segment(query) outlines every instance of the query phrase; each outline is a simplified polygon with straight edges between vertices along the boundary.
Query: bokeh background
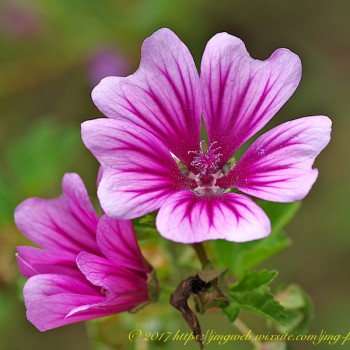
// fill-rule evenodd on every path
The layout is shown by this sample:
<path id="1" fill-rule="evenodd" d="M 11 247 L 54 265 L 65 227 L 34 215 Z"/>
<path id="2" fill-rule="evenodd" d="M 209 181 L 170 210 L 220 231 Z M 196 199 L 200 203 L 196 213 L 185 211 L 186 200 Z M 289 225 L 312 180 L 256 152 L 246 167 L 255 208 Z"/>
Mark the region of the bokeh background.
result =
<path id="1" fill-rule="evenodd" d="M 85 326 L 81 324 L 41 333 L 25 320 L 25 310 L 21 297 L 21 287 L 25 281 L 19 277 L 15 257 L 15 245 L 27 243 L 13 224 L 13 210 L 19 202 L 30 196 L 49 197 L 59 196 L 61 178 L 66 171 L 78 172 L 84 180 L 91 195 L 95 196 L 95 183 L 98 165 L 80 141 L 80 122 L 101 116 L 90 100 L 91 88 L 105 75 L 126 75 L 133 72 L 138 66 L 142 41 L 160 27 L 168 27 L 176 32 L 190 49 L 198 66 L 206 43 L 215 33 L 225 31 L 242 38 L 253 57 L 264 59 L 277 47 L 286 47 L 299 54 L 303 63 L 303 79 L 296 93 L 277 115 L 269 126 L 302 116 L 322 114 L 328 115 L 334 120 L 333 137 L 329 146 L 316 161 L 321 175 L 316 184 L 287 230 L 294 243 L 291 247 L 266 262 L 263 266 L 280 269 L 279 283 L 298 282 L 314 300 L 315 314 L 309 333 L 319 333 L 323 328 L 327 333 L 346 334 L 350 329 L 350 213 L 349 209 L 350 183 L 350 3 L 346 0 L 284 0 L 217 0 L 63 0 L 57 1 L 35 0 L 0 0 L 0 350 L 49 349 L 90 349 Z M 133 349 L 126 341 L 128 329 L 133 325 L 132 316 L 128 315 L 116 318 L 102 330 L 110 335 L 112 349 Z M 142 324 L 152 328 L 158 316 L 170 313 L 170 306 L 155 307 L 139 316 Z M 212 313 L 204 327 L 215 326 L 216 330 L 229 329 L 223 319 Z M 171 314 L 168 327 L 185 327 L 177 314 Z M 294 343 L 294 349 L 310 349 L 310 344 Z M 326 349 L 335 347 L 324 343 L 315 348 Z M 135 350 L 148 349 L 145 344 L 137 344 Z M 241 344 L 231 345 L 240 350 Z"/>

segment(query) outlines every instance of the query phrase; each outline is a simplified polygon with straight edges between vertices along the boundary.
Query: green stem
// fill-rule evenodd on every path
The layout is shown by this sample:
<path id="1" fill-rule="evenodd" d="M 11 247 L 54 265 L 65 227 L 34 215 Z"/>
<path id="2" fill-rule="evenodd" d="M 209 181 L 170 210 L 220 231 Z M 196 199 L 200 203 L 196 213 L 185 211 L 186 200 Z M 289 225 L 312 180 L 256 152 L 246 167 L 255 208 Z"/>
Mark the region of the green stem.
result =
<path id="1" fill-rule="evenodd" d="M 133 344 L 135 344 L 135 350 L 148 350 L 149 348 L 149 342 L 145 341 L 137 341 Z"/>
<path id="2" fill-rule="evenodd" d="M 196 244 L 192 244 L 192 246 L 194 249 L 201 263 L 203 268 L 210 262 L 205 251 L 204 247 L 202 243 L 194 243 Z"/>
<path id="3" fill-rule="evenodd" d="M 261 348 L 263 343 L 255 339 L 256 336 L 255 335 L 248 327 L 245 323 L 238 318 L 234 321 L 233 326 L 237 329 L 243 334 L 247 334 L 250 332 L 251 337 L 250 338 L 249 340 L 256 350 L 262 349 Z"/>
<path id="4" fill-rule="evenodd" d="M 244 322 L 237 318 L 233 324 L 235 328 L 239 330 L 242 334 L 248 334 L 249 331 L 251 336 L 249 340 L 256 350 L 257 350 L 261 349 L 262 345 L 263 344 L 259 341 L 255 339 L 255 335 L 248 327 Z M 202 243 L 199 243 L 195 244 L 191 244 L 194 249 L 203 267 L 203 268 L 210 263 L 210 262 L 208 258 L 204 247 Z"/>

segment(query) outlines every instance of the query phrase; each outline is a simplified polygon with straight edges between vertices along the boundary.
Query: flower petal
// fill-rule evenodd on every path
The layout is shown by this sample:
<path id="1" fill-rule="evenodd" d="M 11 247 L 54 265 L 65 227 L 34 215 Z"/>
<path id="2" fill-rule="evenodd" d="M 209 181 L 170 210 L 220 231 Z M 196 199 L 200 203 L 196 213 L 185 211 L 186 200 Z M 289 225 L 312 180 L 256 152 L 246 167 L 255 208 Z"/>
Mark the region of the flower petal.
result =
<path id="1" fill-rule="evenodd" d="M 132 75 L 126 78 L 110 77 L 103 79 L 99 85 L 93 90 L 92 97 L 95 104 L 104 114 L 110 118 L 127 120 L 151 133 L 164 143 L 174 154 L 189 166 L 190 161 L 189 150 L 197 150 L 199 143 L 200 131 L 201 99 L 198 73 L 192 57 L 188 49 L 173 32 L 168 29 L 161 29 L 145 40 L 142 49 L 142 56 L 139 69 Z"/>
<path id="2" fill-rule="evenodd" d="M 242 195 L 231 193 L 203 196 L 199 196 L 190 191 L 181 191 L 174 195 L 170 196 L 161 208 L 157 216 L 156 223 L 157 228 L 161 235 L 166 238 L 176 242 L 187 243 L 196 243 L 208 240 L 219 239 L 223 239 L 236 242 L 242 242 L 254 240 L 262 238 L 266 236 L 270 233 L 270 222 L 263 210 L 259 207 L 250 199 Z"/>
<path id="3" fill-rule="evenodd" d="M 95 236 L 96 230 L 96 226 L 99 218 L 90 200 L 86 189 L 82 180 L 79 175 L 72 173 L 67 173 L 63 178 L 62 184 L 63 192 L 66 198 L 67 198 L 66 203 L 73 215 L 77 221 L 81 222 L 81 225 L 85 227 L 85 230 L 90 232 L 92 236 Z"/>
<path id="4" fill-rule="evenodd" d="M 113 314 L 114 312 L 109 309 L 105 309 L 98 306 L 106 299 L 103 297 L 93 297 L 85 295 L 70 294 L 62 293 L 63 294 L 52 295 L 31 303 L 27 307 L 27 311 L 26 315 L 28 320 L 40 331 L 45 331 L 73 323 L 80 322 Z M 71 316 L 70 315 L 74 310 L 84 308 L 85 313 L 78 313 Z"/>
<path id="5" fill-rule="evenodd" d="M 108 298 L 111 298 L 117 295 L 128 294 L 145 290 L 146 286 L 146 274 L 140 274 L 114 264 L 110 261 L 99 256 L 84 252 L 81 252 L 77 258 L 77 264 L 80 270 L 93 285 L 101 287 L 108 290 Z"/>
<path id="6" fill-rule="evenodd" d="M 27 310 L 27 319 L 36 326 L 39 330 L 43 331 L 68 324 L 85 320 L 100 316 L 99 314 L 85 315 L 67 319 L 66 315 L 75 308 L 84 305 L 95 305 L 104 301 L 105 297 L 101 296 L 96 290 L 82 279 L 81 280 L 67 276 L 51 274 L 44 274 L 31 277 L 24 286 L 24 298 Z"/>
<path id="7" fill-rule="evenodd" d="M 99 247 L 105 256 L 119 266 L 128 268 L 144 272 L 150 272 L 150 268 L 143 257 L 137 242 L 133 227 L 131 221 L 125 220 L 114 220 L 104 215 L 99 222 L 97 232 L 97 242 Z"/>
<path id="8" fill-rule="evenodd" d="M 102 178 L 103 172 L 103 168 L 104 167 L 100 166 L 98 172 L 96 183 L 97 187 L 98 188 Z"/>
<path id="9" fill-rule="evenodd" d="M 59 274 L 72 275 L 81 274 L 75 263 L 76 255 L 64 252 L 64 251 L 53 250 L 49 251 L 38 248 L 26 246 L 17 246 L 18 255 L 17 256 L 19 267 L 22 275 L 28 277 L 38 274 L 55 273 Z"/>
<path id="10" fill-rule="evenodd" d="M 15 222 L 20 231 L 28 238 L 35 243 L 44 248 L 55 250 L 58 249 L 63 252 L 77 253 L 83 250 L 94 252 L 99 252 L 96 242 L 96 233 L 98 218 L 88 197 L 84 184 L 78 175 L 74 174 L 66 174 L 63 179 L 62 185 L 63 189 L 63 195 L 56 199 L 48 200 L 37 198 L 31 198 L 24 201 L 16 208 L 15 215 Z"/>
<path id="11" fill-rule="evenodd" d="M 235 187 L 250 195 L 267 200 L 279 202 L 290 202 L 303 199 L 310 190 L 317 177 L 318 173 L 312 166 L 317 156 L 326 146 L 330 142 L 331 120 L 326 116 L 314 116 L 301 118 L 279 125 L 261 136 L 252 144 L 229 174 L 225 177 L 218 179 L 217 184 L 222 187 Z"/>
<path id="12" fill-rule="evenodd" d="M 79 306 L 71 310 L 65 317 L 69 319 L 74 318 L 86 317 L 86 319 L 101 317 L 127 311 L 131 311 L 140 305 L 146 303 L 148 299 L 145 293 L 141 294 L 138 290 L 134 293 L 132 293 L 121 295 L 116 296 L 112 299 L 108 298 L 103 302 L 94 304 L 86 305 Z"/>
<path id="13" fill-rule="evenodd" d="M 26 305 L 30 303 L 35 301 L 40 300 L 45 297 L 57 294 L 66 293 L 79 294 L 83 295 L 96 296 L 100 296 L 95 287 L 87 281 L 82 273 L 80 273 L 80 277 L 75 277 L 58 274 L 43 274 L 34 276 L 27 281 L 24 288 L 23 292 Z"/>
<path id="14" fill-rule="evenodd" d="M 203 91 L 204 109 L 204 117 L 210 143 L 217 141 L 223 156 L 221 160 L 222 166 L 238 148 L 248 139 L 265 126 L 268 122 L 289 98 L 293 93 L 301 80 L 301 65 L 299 57 L 287 49 L 277 49 L 267 60 L 263 61 L 252 59 L 246 49 L 243 42 L 239 39 L 226 33 L 221 33 L 214 36 L 207 44 L 201 64 L 201 83 Z"/>
<path id="15" fill-rule="evenodd" d="M 82 137 L 85 144 L 100 162 L 103 168 L 103 173 L 98 192 L 101 205 L 108 216 L 117 219 L 129 219 L 144 215 L 159 208 L 167 197 L 179 189 L 196 186 L 193 180 L 187 179 L 180 171 L 176 163 L 164 145 L 151 134 L 144 130 L 133 126 L 129 123 L 108 119 L 98 119 L 82 123 Z"/>
<path id="16" fill-rule="evenodd" d="M 17 261 L 19 270 L 22 276 L 26 277 L 30 277 L 39 274 L 38 270 L 37 270 L 30 264 L 25 260 L 17 253 L 16 256 Z"/>

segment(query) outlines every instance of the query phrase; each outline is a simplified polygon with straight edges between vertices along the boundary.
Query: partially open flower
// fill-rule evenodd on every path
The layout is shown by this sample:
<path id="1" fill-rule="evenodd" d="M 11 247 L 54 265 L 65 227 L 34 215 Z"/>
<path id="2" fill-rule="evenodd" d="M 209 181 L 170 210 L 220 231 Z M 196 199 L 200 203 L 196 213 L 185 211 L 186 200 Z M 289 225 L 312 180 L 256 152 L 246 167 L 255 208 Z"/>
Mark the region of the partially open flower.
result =
<path id="1" fill-rule="evenodd" d="M 17 257 L 20 270 L 23 275 L 29 278 L 24 287 L 24 298 L 27 310 L 27 317 L 39 330 L 43 331 L 72 323 L 131 310 L 150 301 L 149 280 L 156 287 L 151 267 L 143 257 L 139 248 L 131 222 L 110 219 L 105 215 L 100 219 L 93 208 L 82 180 L 75 174 L 66 174 L 62 181 L 63 195 L 56 199 L 46 200 L 38 198 L 27 199 L 16 208 L 15 215 L 16 225 L 26 237 L 44 249 L 25 246 L 17 247 L 18 253 Z"/>

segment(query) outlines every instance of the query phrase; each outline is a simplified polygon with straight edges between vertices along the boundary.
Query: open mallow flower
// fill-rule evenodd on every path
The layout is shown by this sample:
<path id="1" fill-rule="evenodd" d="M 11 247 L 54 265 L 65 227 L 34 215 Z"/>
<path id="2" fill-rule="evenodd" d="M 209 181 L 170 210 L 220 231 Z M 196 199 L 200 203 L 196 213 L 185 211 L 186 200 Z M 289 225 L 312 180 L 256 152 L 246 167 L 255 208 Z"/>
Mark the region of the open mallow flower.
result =
<path id="1" fill-rule="evenodd" d="M 236 150 L 265 126 L 295 91 L 301 79 L 301 65 L 299 57 L 287 49 L 278 49 L 265 61 L 252 59 L 241 40 L 226 33 L 217 34 L 208 42 L 202 60 L 200 77 L 188 48 L 169 29 L 161 29 L 144 41 L 139 70 L 127 77 L 107 77 L 94 89 L 92 95 L 94 103 L 109 118 L 83 122 L 82 133 L 84 142 L 101 164 L 104 170 L 98 193 L 103 210 L 114 219 L 129 219 L 141 216 L 160 208 L 156 221 L 157 228 L 162 236 L 177 242 L 192 243 L 215 239 L 224 239 L 237 242 L 249 241 L 267 236 L 271 231 L 269 219 L 263 211 L 248 195 L 270 201 L 289 202 L 300 200 L 309 192 L 317 177 L 317 170 L 312 168 L 315 159 L 330 140 L 331 120 L 324 116 L 306 117 L 290 121 L 274 128 L 256 139 L 240 159 L 233 159 Z M 200 138 L 201 117 L 203 117 L 207 133 L 207 143 Z"/>
<path id="2" fill-rule="evenodd" d="M 75 174 L 66 174 L 62 181 L 63 195 L 56 199 L 47 200 L 38 198 L 27 199 L 16 208 L 15 221 L 17 226 L 25 236 L 42 248 L 19 246 L 17 257 L 21 274 L 29 278 L 25 285 L 23 293 L 29 321 L 42 331 L 81 321 L 131 310 L 150 301 L 150 284 L 154 285 L 152 268 L 143 257 L 137 243 L 131 222 L 110 219 L 105 215 L 100 219 L 93 208 L 82 180 Z"/>

